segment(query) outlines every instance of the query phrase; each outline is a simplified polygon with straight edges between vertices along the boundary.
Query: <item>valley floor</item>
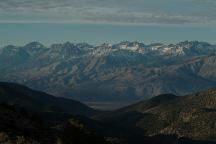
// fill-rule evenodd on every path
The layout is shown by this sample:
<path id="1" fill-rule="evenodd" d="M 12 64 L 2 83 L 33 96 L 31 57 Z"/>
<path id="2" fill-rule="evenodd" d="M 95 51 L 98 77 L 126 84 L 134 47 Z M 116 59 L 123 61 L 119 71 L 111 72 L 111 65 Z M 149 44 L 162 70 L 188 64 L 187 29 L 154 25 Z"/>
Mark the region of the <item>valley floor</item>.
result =
<path id="1" fill-rule="evenodd" d="M 132 104 L 135 103 L 139 102 L 137 101 L 133 101 L 135 102 L 85 102 L 83 103 L 94 109 L 101 110 L 116 110 Z"/>

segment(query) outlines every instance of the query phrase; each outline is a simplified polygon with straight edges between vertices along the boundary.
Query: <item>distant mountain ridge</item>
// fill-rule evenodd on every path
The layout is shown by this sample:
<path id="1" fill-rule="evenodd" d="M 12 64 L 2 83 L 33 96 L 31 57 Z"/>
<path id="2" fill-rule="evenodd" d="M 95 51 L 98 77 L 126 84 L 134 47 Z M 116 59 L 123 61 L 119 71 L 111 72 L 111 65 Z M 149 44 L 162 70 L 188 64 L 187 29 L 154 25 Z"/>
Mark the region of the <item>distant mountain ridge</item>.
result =
<path id="1" fill-rule="evenodd" d="M 164 93 L 171 93 L 179 95 L 183 95 L 210 88 L 216 86 L 216 71 L 215 67 L 216 63 L 216 46 L 205 42 L 191 41 L 186 41 L 175 44 L 171 44 L 167 45 L 159 43 L 149 44 L 148 45 L 138 42 L 131 42 L 125 41 L 115 44 L 103 44 L 99 46 L 95 46 L 84 43 L 72 43 L 68 42 L 61 44 L 54 44 L 48 47 L 38 42 L 33 42 L 23 46 L 6 46 L 0 50 L 0 80 L 8 82 L 17 82 L 48 93 L 58 96 L 70 97 L 77 100 L 86 101 L 134 101 L 142 99 L 146 99 Z"/>

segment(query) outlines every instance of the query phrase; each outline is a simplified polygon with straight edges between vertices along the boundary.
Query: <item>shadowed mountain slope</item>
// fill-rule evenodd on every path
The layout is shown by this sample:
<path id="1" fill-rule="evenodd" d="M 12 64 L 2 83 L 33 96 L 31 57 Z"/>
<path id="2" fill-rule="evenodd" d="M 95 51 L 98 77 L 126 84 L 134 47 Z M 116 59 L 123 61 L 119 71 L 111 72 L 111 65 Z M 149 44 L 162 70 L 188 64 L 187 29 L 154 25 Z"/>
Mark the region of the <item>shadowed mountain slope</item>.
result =
<path id="1" fill-rule="evenodd" d="M 69 113 L 75 115 L 82 115 L 89 116 L 93 115 L 97 113 L 97 111 L 92 109 L 81 103 L 80 102 L 69 99 L 62 98 L 53 96 L 45 93 L 44 92 L 36 91 L 24 86 L 12 83 L 7 83 L 1 82 L 0 85 L 0 102 L 7 102 L 5 103 L 26 107 L 24 108 L 30 109 L 36 111 L 49 111 L 56 112 Z"/>
<path id="2" fill-rule="evenodd" d="M 139 129 L 143 135 L 147 136 L 151 136 L 161 134 L 175 134 L 179 137 L 186 137 L 198 140 L 211 140 L 216 141 L 216 123 L 215 125 L 216 117 L 216 89 L 210 89 L 210 90 L 198 93 L 180 97 L 173 95 L 167 94 L 158 96 L 146 101 L 140 102 L 136 104 L 123 108 L 109 114 L 103 115 L 98 116 L 97 118 L 108 123 L 117 124 L 126 129 L 133 128 Z"/>
<path id="3" fill-rule="evenodd" d="M 178 143 L 191 144 L 214 144 L 215 138 L 215 124 L 214 124 L 216 117 L 215 113 L 216 97 L 216 90 L 212 89 L 206 92 L 203 92 L 183 97 L 179 97 L 170 94 L 157 96 L 147 101 L 140 102 L 113 112 L 104 112 L 99 114 L 95 111 L 75 101 L 63 99 L 63 103 L 59 103 L 59 99 L 41 92 L 35 91 L 21 85 L 9 83 L 0 83 L 0 97 L 1 101 L 0 106 L 0 143 L 7 144 L 12 144 L 23 143 L 28 144 L 32 143 L 41 144 L 49 144 L 53 143 L 64 144 L 84 144 L 88 143 L 103 144 L 174 144 Z M 85 116 L 94 116 L 94 120 Z M 87 108 L 90 112 L 85 110 Z"/>

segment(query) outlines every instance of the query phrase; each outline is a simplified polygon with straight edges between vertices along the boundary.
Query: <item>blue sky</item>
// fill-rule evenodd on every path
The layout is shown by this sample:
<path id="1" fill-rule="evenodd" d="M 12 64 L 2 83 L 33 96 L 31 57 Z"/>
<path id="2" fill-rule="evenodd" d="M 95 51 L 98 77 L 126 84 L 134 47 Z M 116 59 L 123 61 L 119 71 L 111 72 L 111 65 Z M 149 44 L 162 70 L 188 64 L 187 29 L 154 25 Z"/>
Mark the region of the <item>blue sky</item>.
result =
<path id="1" fill-rule="evenodd" d="M 215 43 L 216 27 L 216 0 L 36 0 L 0 0 L 0 45 L 15 44 L 22 45 L 31 41 L 39 41 L 48 44 L 68 41 L 77 42 L 88 42 L 94 44 L 99 44 L 104 42 L 113 43 L 125 40 L 137 40 L 146 43 L 156 42 L 171 43 L 175 43 L 184 40 L 193 40 L 206 41 L 211 43 Z"/>

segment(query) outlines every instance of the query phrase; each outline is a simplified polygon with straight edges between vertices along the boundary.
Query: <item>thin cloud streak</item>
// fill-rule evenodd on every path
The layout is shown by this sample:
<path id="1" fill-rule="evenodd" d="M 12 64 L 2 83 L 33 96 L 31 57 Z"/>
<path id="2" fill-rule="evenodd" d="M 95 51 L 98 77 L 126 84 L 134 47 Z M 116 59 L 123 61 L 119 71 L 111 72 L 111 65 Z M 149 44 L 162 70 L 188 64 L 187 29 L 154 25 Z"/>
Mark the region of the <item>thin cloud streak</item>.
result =
<path id="1" fill-rule="evenodd" d="M 212 24 L 216 22 L 216 8 L 208 8 L 208 4 L 216 4 L 213 0 L 163 0 L 159 2 L 155 0 L 133 0 L 135 1 L 127 0 L 62 0 L 60 1 L 58 0 L 1 0 L 0 5 L 0 23 L 9 22 L 15 22 L 38 23 L 43 22 L 52 23 L 99 23 L 134 24 L 152 24 L 150 23 L 159 24 Z"/>

